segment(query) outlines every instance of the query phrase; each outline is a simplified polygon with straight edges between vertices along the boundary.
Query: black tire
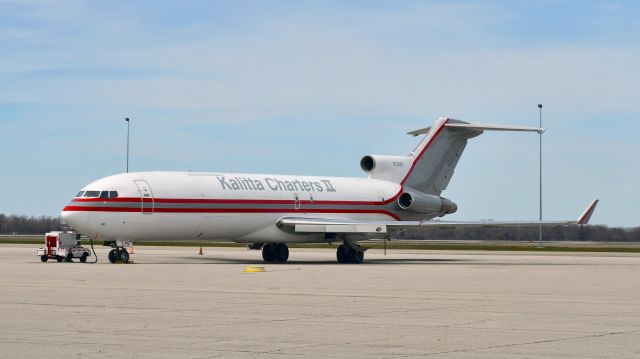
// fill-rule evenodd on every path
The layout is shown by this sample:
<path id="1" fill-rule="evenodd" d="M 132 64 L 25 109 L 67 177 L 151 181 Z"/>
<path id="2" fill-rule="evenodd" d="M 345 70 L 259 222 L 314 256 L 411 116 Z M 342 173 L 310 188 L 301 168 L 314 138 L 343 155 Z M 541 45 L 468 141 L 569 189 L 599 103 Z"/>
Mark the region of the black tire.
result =
<path id="1" fill-rule="evenodd" d="M 275 247 L 273 252 L 274 254 L 274 259 L 276 262 L 283 263 L 287 262 L 287 261 L 289 257 L 289 253 L 288 246 L 283 243 L 279 243 L 274 246 Z"/>
<path id="2" fill-rule="evenodd" d="M 272 262 L 275 260 L 274 251 L 274 246 L 272 243 L 268 243 L 263 246 L 262 251 L 262 256 L 264 261 L 267 262 Z"/>
<path id="3" fill-rule="evenodd" d="M 47 262 L 48 260 L 48 255 L 43 255 L 40 257 L 41 261 L 42 262 Z"/>
<path id="4" fill-rule="evenodd" d="M 350 254 L 350 262 L 356 264 L 360 264 L 363 262 L 364 258 L 364 252 L 359 250 L 352 250 Z"/>
<path id="5" fill-rule="evenodd" d="M 87 253 L 83 253 L 81 257 L 80 258 L 80 262 L 82 263 L 86 263 L 88 255 Z"/>
<path id="6" fill-rule="evenodd" d="M 123 249 L 119 251 L 118 259 L 122 262 L 124 263 L 128 263 L 129 261 L 129 253 L 125 250 L 127 249 Z"/>
<path id="7" fill-rule="evenodd" d="M 72 253 L 68 253 L 65 258 L 65 262 L 72 262 L 73 256 L 73 254 Z"/>
<path id="8" fill-rule="evenodd" d="M 64 259 L 64 257 L 60 256 L 56 256 L 56 261 L 58 262 L 62 262 Z"/>
<path id="9" fill-rule="evenodd" d="M 117 250 L 113 249 L 109 252 L 108 257 L 110 263 L 115 263 L 116 261 L 116 251 Z"/>
<path id="10" fill-rule="evenodd" d="M 345 264 L 350 262 L 349 253 L 350 252 L 348 247 L 344 245 L 341 245 L 337 248 L 336 255 L 338 263 L 343 264 Z"/>

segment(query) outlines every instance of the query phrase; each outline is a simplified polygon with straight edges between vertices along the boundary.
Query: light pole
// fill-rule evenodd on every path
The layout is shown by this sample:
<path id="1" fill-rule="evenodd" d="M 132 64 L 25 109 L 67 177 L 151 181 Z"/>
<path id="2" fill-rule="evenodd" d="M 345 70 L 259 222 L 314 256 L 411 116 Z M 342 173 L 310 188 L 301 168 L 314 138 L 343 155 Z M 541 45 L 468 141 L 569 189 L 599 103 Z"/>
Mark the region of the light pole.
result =
<path id="1" fill-rule="evenodd" d="M 539 132 L 539 222 L 540 220 L 539 227 L 539 242 L 538 246 L 541 248 L 543 247 L 542 240 L 542 132 Z M 539 115 L 539 128 L 542 128 L 542 111 L 543 105 L 538 103 Z"/>
<path id="2" fill-rule="evenodd" d="M 126 153 L 126 171 L 128 174 L 129 170 L 129 129 L 130 119 L 127 117 L 125 120 L 127 124 L 127 134 Z"/>

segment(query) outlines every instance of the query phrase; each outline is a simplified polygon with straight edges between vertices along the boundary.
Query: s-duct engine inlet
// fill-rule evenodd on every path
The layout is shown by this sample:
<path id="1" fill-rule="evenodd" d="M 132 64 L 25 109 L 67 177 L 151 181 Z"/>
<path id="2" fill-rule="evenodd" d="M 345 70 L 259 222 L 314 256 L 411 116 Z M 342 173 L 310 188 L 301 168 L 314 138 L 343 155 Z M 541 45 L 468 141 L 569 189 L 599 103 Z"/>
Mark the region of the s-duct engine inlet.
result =
<path id="1" fill-rule="evenodd" d="M 361 159 L 360 164 L 361 168 L 364 172 L 368 173 L 374 170 L 376 165 L 375 159 L 371 156 L 370 155 L 366 155 Z"/>

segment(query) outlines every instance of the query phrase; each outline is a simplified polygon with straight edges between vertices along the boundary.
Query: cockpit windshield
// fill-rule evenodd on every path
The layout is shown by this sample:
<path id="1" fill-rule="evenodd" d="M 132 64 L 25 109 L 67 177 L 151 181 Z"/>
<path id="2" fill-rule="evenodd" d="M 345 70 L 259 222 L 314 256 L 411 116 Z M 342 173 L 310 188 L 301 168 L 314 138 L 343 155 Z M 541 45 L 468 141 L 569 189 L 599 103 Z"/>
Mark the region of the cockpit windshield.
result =
<path id="1" fill-rule="evenodd" d="M 105 199 L 114 198 L 118 197 L 118 192 L 116 191 L 102 191 L 100 194 L 100 198 Z"/>
<path id="2" fill-rule="evenodd" d="M 118 192 L 116 191 L 100 191 L 88 190 L 86 191 L 80 191 L 76 196 L 76 198 L 96 198 L 107 199 L 114 198 L 118 197 Z"/>

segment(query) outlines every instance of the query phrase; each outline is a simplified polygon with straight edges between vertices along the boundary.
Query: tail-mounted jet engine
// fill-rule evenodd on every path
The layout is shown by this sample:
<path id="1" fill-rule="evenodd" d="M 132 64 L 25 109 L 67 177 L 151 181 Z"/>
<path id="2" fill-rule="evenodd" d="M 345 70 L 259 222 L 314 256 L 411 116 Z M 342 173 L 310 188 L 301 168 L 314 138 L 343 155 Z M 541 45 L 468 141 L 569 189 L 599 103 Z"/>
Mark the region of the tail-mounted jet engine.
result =
<path id="1" fill-rule="evenodd" d="M 377 179 L 396 182 L 400 182 L 411 165 L 411 158 L 404 156 L 376 155 L 365 155 L 360 162 L 360 166 L 363 171 L 368 174 L 370 179 Z"/>
<path id="2" fill-rule="evenodd" d="M 398 198 L 397 203 L 401 209 L 422 214 L 436 214 L 440 216 L 457 212 L 457 205 L 452 201 L 442 197 L 416 192 L 403 192 Z"/>

